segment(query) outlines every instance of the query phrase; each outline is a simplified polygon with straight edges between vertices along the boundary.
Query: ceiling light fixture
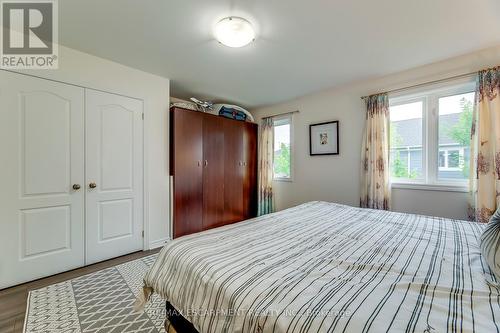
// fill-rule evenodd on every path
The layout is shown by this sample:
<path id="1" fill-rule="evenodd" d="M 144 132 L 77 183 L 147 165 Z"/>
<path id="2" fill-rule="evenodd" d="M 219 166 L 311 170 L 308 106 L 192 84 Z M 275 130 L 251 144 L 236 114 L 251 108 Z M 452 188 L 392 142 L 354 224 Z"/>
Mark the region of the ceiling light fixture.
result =
<path id="1" fill-rule="evenodd" d="M 215 27 L 215 38 L 221 43 L 226 46 L 235 48 L 242 47 L 252 42 L 255 38 L 255 32 L 250 22 L 240 17 L 226 17 L 218 22 Z"/>

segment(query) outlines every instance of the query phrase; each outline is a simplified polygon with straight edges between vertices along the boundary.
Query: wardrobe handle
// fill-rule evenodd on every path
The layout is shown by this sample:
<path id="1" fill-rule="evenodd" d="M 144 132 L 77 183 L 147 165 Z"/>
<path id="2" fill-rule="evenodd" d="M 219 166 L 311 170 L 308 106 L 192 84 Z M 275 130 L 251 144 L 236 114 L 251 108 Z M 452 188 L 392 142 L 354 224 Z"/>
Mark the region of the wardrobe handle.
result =
<path id="1" fill-rule="evenodd" d="M 97 187 L 97 184 L 95 182 L 91 182 L 90 184 L 89 182 L 89 188 L 93 189 Z"/>
<path id="2" fill-rule="evenodd" d="M 199 167 L 201 166 L 201 162 L 199 161 L 197 161 L 198 168 Z"/>
<path id="3" fill-rule="evenodd" d="M 207 167 L 208 166 L 208 162 L 206 159 L 204 162 L 204 166 Z"/>
<path id="4" fill-rule="evenodd" d="M 78 190 L 81 188 L 80 184 L 75 184 L 72 186 L 73 190 L 77 191 Z"/>

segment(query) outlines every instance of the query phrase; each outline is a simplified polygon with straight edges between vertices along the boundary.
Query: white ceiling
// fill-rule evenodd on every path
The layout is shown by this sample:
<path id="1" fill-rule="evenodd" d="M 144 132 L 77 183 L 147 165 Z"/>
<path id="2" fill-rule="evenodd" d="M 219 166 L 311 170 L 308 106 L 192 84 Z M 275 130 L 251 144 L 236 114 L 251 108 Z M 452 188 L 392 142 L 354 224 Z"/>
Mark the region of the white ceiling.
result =
<path id="1" fill-rule="evenodd" d="M 280 102 L 312 92 L 353 81 L 384 75 L 500 44 L 500 0 L 494 0 L 225 0 L 60 0 L 59 5 L 59 27 L 61 44 L 172 79 L 172 96 L 184 98 L 193 96 L 220 101 L 233 102 L 248 107 L 253 107 Z M 243 16 L 252 22 L 257 29 L 258 36 L 255 42 L 241 49 L 226 48 L 212 38 L 212 26 L 220 19 L 228 15 Z"/>

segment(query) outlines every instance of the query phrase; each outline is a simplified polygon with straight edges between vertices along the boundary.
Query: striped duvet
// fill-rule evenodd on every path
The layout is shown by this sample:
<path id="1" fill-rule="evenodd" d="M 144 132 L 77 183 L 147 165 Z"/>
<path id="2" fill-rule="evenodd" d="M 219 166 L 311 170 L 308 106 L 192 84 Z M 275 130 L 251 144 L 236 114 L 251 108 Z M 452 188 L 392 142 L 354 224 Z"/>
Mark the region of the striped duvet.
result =
<path id="1" fill-rule="evenodd" d="M 236 224 L 180 238 L 169 243 L 164 247 L 155 263 L 145 277 L 145 284 L 179 310 L 201 332 L 483 332 L 500 332 L 500 289 L 495 286 L 495 278 L 480 255 L 478 241 L 484 225 L 440 218 L 358 208 L 323 202 L 310 202 L 296 207 Z"/>

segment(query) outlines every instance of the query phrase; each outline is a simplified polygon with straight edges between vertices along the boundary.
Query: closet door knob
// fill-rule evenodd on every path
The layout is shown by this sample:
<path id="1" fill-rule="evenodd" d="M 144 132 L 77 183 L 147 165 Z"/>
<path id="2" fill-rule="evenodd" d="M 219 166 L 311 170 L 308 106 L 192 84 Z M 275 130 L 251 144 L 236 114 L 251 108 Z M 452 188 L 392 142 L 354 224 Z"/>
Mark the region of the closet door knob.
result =
<path id="1" fill-rule="evenodd" d="M 97 187 L 97 184 L 95 182 L 91 182 L 90 184 L 89 182 L 89 188 L 93 189 Z"/>
<path id="2" fill-rule="evenodd" d="M 81 188 L 80 184 L 73 184 L 72 188 L 74 188 L 72 189 L 76 191 L 79 190 Z"/>
<path id="3" fill-rule="evenodd" d="M 204 166 L 207 167 L 208 166 L 208 162 L 206 159 L 204 162 Z"/>

